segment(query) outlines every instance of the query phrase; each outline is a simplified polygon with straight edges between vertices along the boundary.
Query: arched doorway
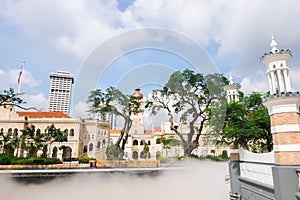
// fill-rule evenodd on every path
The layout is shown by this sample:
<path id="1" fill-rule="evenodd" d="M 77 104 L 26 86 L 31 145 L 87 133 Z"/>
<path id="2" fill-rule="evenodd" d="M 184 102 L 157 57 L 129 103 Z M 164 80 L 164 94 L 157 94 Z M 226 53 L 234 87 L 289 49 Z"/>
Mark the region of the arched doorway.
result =
<path id="1" fill-rule="evenodd" d="M 138 158 L 138 152 L 136 151 L 134 151 L 132 155 L 132 158 L 135 160 L 139 159 Z"/>
<path id="2" fill-rule="evenodd" d="M 72 155 L 72 149 L 68 146 L 69 147 L 65 147 L 63 150 L 63 152 L 62 156 L 63 160 L 67 160 L 71 159 Z"/>
<path id="3" fill-rule="evenodd" d="M 57 147 L 54 147 L 52 151 L 52 158 L 57 158 L 57 151 L 58 151 Z"/>
<path id="4" fill-rule="evenodd" d="M 156 154 L 156 159 L 158 160 L 161 156 L 161 152 L 159 151 L 157 151 Z"/>

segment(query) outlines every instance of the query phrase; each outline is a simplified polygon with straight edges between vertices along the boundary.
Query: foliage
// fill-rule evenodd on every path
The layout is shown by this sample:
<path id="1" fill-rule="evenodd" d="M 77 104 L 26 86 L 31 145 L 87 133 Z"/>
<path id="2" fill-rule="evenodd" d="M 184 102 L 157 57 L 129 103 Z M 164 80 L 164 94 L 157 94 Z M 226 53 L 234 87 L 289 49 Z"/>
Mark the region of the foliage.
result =
<path id="1" fill-rule="evenodd" d="M 94 158 L 84 157 L 80 157 L 77 159 L 79 163 L 89 163 L 90 160 L 97 160 Z"/>
<path id="2" fill-rule="evenodd" d="M 161 140 L 159 140 L 163 145 L 164 148 L 168 148 L 172 146 L 180 146 L 182 144 L 181 141 L 171 136 L 167 138 L 163 137 L 159 138 Z"/>
<path id="3" fill-rule="evenodd" d="M 142 151 L 144 158 L 147 158 L 149 151 L 149 147 L 147 143 L 145 143 Z"/>
<path id="4" fill-rule="evenodd" d="M 113 87 L 110 87 L 103 91 L 100 89 L 95 90 L 90 92 L 88 99 L 88 103 L 90 103 L 90 108 L 89 112 L 98 114 L 103 117 L 107 113 L 112 113 L 123 118 L 124 124 L 120 135 L 118 139 L 115 144 L 115 145 L 120 147 L 124 150 L 128 138 L 128 134 L 130 129 L 132 125 L 132 120 L 131 118 L 132 114 L 137 114 L 142 112 L 140 99 L 132 96 L 123 94 L 121 91 Z M 122 141 L 122 146 L 121 144 Z"/>
<path id="5" fill-rule="evenodd" d="M 219 119 L 221 111 L 219 110 L 225 108 L 219 106 L 220 102 L 225 101 L 224 90 L 223 88 L 228 81 L 225 77 L 219 74 L 210 74 L 205 76 L 200 73 L 196 73 L 191 70 L 187 69 L 182 72 L 178 71 L 174 72 L 170 77 L 166 85 L 162 89 L 153 91 L 151 94 L 150 99 L 146 102 L 146 106 L 154 115 L 161 110 L 165 110 L 169 117 L 170 129 L 175 132 L 180 139 L 184 149 L 184 154 L 187 156 L 191 156 L 192 151 L 199 146 L 198 142 L 204 128 L 205 123 L 211 120 L 211 116 L 215 116 Z M 174 118 L 176 115 L 180 117 L 180 122 L 188 125 L 189 131 L 186 138 L 183 133 L 174 123 Z M 216 111 L 220 112 L 215 115 Z"/>
<path id="6" fill-rule="evenodd" d="M 3 153 L 14 154 L 14 150 L 17 149 L 16 156 L 24 157 L 22 156 L 25 149 L 28 153 L 27 157 L 36 157 L 37 151 L 42 149 L 50 144 L 54 142 L 67 142 L 67 137 L 60 129 L 56 128 L 54 124 L 51 125 L 46 128 L 45 133 L 41 133 L 39 129 L 36 130 L 34 125 L 29 126 L 27 120 L 24 125 L 25 127 L 22 131 L 21 129 L 22 134 L 15 135 L 11 133 L 4 133 L 2 130 L 0 133 L 0 143 L 3 147 Z M 43 156 L 46 157 L 46 155 Z"/>
<path id="7" fill-rule="evenodd" d="M 0 165 L 17 165 L 15 164 L 24 165 L 44 165 L 53 164 L 57 164 L 61 163 L 58 159 L 54 158 L 50 158 L 34 157 L 25 158 L 21 157 L 19 158 L 14 156 L 10 154 L 0 154 Z"/>
<path id="8" fill-rule="evenodd" d="M 118 146 L 113 144 L 114 145 L 108 145 L 106 148 L 105 155 L 106 153 L 106 159 L 109 160 L 119 160 L 123 158 L 124 154 L 124 150 Z"/>
<path id="9" fill-rule="evenodd" d="M 218 141 L 218 143 L 224 143 L 229 144 L 233 143 L 235 146 L 239 146 L 251 151 L 256 152 L 262 152 L 271 151 L 273 147 L 271 130 L 270 129 L 270 120 L 267 109 L 263 106 L 262 101 L 262 94 L 254 92 L 248 96 L 241 99 L 240 102 L 229 102 L 227 109 L 227 114 L 222 132 Z"/>
<path id="10" fill-rule="evenodd" d="M 8 89 L 10 90 L 4 90 L 3 93 L 0 94 L 0 106 L 4 106 L 4 108 L 10 107 L 8 108 L 12 109 L 14 106 L 21 107 L 20 104 L 25 103 L 19 96 L 18 98 L 18 94 L 15 93 L 13 88 Z"/>

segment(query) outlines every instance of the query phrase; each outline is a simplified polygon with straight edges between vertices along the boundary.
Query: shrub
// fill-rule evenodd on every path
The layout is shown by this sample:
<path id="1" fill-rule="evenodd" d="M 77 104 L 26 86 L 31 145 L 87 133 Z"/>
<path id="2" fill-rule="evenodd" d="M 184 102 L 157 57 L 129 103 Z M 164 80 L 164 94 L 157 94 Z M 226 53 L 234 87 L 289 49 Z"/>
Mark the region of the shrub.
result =
<path id="1" fill-rule="evenodd" d="M 0 165 L 9 165 L 13 163 L 16 158 L 16 157 L 10 154 L 3 153 L 5 154 L 0 154 Z"/>
<path id="2" fill-rule="evenodd" d="M 97 160 L 95 158 L 83 157 L 79 157 L 78 159 L 79 163 L 89 163 L 90 160 Z"/>

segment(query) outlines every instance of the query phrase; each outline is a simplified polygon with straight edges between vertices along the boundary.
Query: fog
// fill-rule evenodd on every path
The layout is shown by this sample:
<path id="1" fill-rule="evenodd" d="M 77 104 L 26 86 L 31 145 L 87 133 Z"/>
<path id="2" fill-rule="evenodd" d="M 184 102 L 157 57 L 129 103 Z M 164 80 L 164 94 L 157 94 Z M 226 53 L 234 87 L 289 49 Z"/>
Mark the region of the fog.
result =
<path id="1" fill-rule="evenodd" d="M 140 199 L 145 200 L 163 199 L 182 200 L 188 200 L 192 199 L 203 200 L 229 200 L 229 184 L 223 180 L 228 173 L 227 163 L 222 162 L 200 161 L 189 161 L 184 163 L 184 169 L 176 170 L 168 170 L 155 176 L 147 175 L 142 176 L 125 174 L 94 174 L 76 175 L 66 178 L 59 178 L 49 182 L 41 184 L 29 184 L 19 183 L 7 178 L 2 177 L 0 181 L 0 200 L 64 200 L 68 199 L 77 200 L 89 199 L 94 200 L 98 200 L 102 199 L 109 200 L 136 200 Z"/>

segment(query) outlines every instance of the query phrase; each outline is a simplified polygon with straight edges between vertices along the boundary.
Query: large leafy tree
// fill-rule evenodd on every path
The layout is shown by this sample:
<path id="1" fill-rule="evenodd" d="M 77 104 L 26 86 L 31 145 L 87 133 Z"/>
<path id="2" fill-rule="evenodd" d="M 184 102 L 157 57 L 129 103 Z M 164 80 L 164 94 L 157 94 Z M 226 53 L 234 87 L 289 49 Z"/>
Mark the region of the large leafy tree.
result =
<path id="1" fill-rule="evenodd" d="M 233 144 L 254 152 L 267 152 L 271 151 L 273 147 L 271 130 L 270 129 L 270 120 L 267 109 L 263 106 L 262 101 L 262 94 L 254 92 L 249 95 L 245 97 L 241 98 L 240 102 L 232 102 L 228 103 L 224 125 L 223 129 L 220 136 L 218 140 L 219 143 Z"/>
<path id="2" fill-rule="evenodd" d="M 174 72 L 170 77 L 167 83 L 162 89 L 153 91 L 151 94 L 149 99 L 146 104 L 146 108 L 151 110 L 152 114 L 156 114 L 159 110 L 165 110 L 168 116 L 170 124 L 170 129 L 175 132 L 181 141 L 184 149 L 185 156 L 190 156 L 193 150 L 199 146 L 199 139 L 204 130 L 205 125 L 218 110 L 220 112 L 216 115 L 222 115 L 219 110 L 224 108 L 219 106 L 220 102 L 224 101 L 224 93 L 223 86 L 227 83 L 227 79 L 220 74 L 210 74 L 205 76 L 200 73 L 196 73 L 191 70 L 187 69 L 181 72 L 179 71 Z M 187 135 L 175 125 L 175 116 L 179 117 L 179 121 L 182 123 L 187 123 L 189 128 Z"/>
<path id="3" fill-rule="evenodd" d="M 110 87 L 103 91 L 100 89 L 95 90 L 90 92 L 87 102 L 91 104 L 89 112 L 99 114 L 100 116 L 109 113 L 115 114 L 123 119 L 124 123 L 122 128 L 121 133 L 113 147 L 110 147 L 109 155 L 110 153 L 110 159 L 120 158 L 120 149 L 123 150 L 125 149 L 125 145 L 127 141 L 130 128 L 132 127 L 132 121 L 131 117 L 133 114 L 137 114 L 142 111 L 141 105 L 141 101 L 139 98 L 124 94 L 119 90 L 113 87 Z"/>

